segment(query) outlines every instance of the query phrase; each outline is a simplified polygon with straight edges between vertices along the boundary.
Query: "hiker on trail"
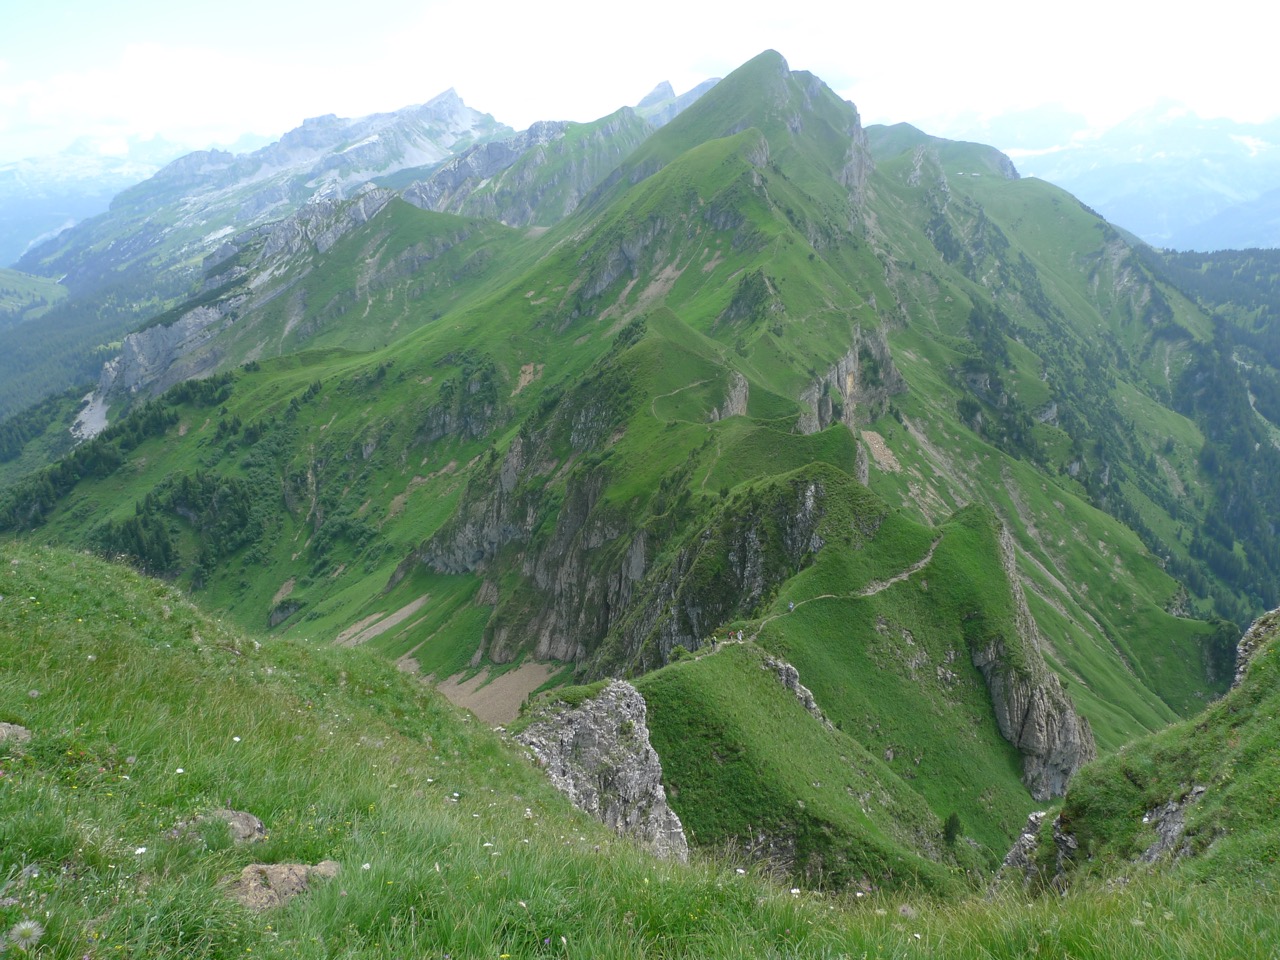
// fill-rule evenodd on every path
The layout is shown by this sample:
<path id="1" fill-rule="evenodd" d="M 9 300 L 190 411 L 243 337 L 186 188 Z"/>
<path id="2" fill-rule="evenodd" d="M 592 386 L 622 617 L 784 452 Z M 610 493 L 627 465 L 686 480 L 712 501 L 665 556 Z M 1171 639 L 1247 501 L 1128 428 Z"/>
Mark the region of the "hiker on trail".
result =
<path id="1" fill-rule="evenodd" d="M 743 632 L 740 628 L 737 633 L 737 638 L 738 642 L 742 642 L 743 638 Z"/>
<path id="2" fill-rule="evenodd" d="M 795 605 L 794 601 L 791 601 L 788 608 L 789 612 L 794 611 Z"/>

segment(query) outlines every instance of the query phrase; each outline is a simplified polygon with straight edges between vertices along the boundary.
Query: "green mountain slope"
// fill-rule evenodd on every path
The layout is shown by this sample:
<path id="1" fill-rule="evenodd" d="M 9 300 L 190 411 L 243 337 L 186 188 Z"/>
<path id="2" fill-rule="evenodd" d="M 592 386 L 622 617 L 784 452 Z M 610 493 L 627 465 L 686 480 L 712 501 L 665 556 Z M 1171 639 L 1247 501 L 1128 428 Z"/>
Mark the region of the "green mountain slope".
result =
<path id="1" fill-rule="evenodd" d="M 152 177 L 119 193 L 107 212 L 81 222 L 25 253 L 20 263 L 23 271 L 56 280 L 70 295 L 47 314 L 39 343 L 32 344 L 29 332 L 0 330 L 0 417 L 8 415 L 47 396 L 95 379 L 105 357 L 100 351 L 148 319 L 193 295 L 207 258 L 223 258 L 224 243 L 301 211 L 310 203 L 354 196 L 374 177 L 441 162 L 475 142 L 510 132 L 487 115 L 469 109 L 451 89 L 422 105 L 347 121 L 331 115 L 309 119 L 270 146 L 239 156 L 217 150 L 196 152 L 170 163 Z"/>
<path id="2" fill-rule="evenodd" d="M 1274 611 L 1256 622 L 1241 643 L 1242 665 L 1237 683 L 1230 693 L 1196 717 L 1141 740 L 1085 770 L 1072 787 L 1052 825 L 1046 823 L 1036 858 L 1040 877 L 1062 884 L 1091 876 L 1140 875 L 1148 870 L 1176 876 L 1185 883 L 1206 880 L 1274 887 L 1278 841 L 1270 800 L 1277 790 L 1275 765 L 1277 685 L 1275 636 L 1277 616 Z"/>
<path id="3" fill-rule="evenodd" d="M 421 208 L 499 221 L 512 226 L 550 227 L 573 212 L 581 200 L 650 134 L 653 128 L 628 107 L 590 123 L 538 123 L 512 140 L 479 145 L 404 189 L 404 199 Z"/>
<path id="4" fill-rule="evenodd" d="M 910 954 L 954 958 L 1022 957 L 1039 951 L 1089 958 L 1128 956 L 1266 957 L 1280 942 L 1274 893 L 1254 882 L 1195 883 L 1151 873 L 1110 885 L 1081 880 L 1068 896 L 929 899 L 917 891 L 832 897 L 790 892 L 739 859 L 674 865 L 655 861 L 572 809 L 521 753 L 379 658 L 320 644 L 247 636 L 199 612 L 170 587 L 85 555 L 5 544 L 0 550 L 0 722 L 24 727 L 29 739 L 6 725 L 0 745 L 0 866 L 7 880 L 0 918 L 10 953 L 55 956 L 112 955 L 166 958 L 405 956 L 813 957 Z M 250 864 L 316 863 L 335 860 L 337 876 L 316 881 L 283 908 L 254 912 L 229 897 L 230 883 Z M 238 845 L 215 815 L 229 807 L 262 817 L 265 837 Z M 748 652 L 740 647 L 669 669 L 716 667 Z"/>
<path id="5" fill-rule="evenodd" d="M 1058 189 L 1016 176 L 998 152 L 898 131 L 876 143 L 863 133 L 854 107 L 769 52 L 734 72 L 633 151 L 565 221 L 533 234 L 386 201 L 335 236 L 323 218 L 288 220 L 231 259 L 199 310 L 229 321 L 199 356 L 224 372 L 137 407 L 60 464 L 3 491 L 2 529 L 123 556 L 182 585 L 241 626 L 370 648 L 436 677 L 498 674 L 537 660 L 582 679 L 649 672 L 740 629 L 749 647 L 673 664 L 650 678 L 657 734 L 675 744 L 695 723 L 751 759 L 739 809 L 711 761 L 680 757 L 680 793 L 697 801 L 696 840 L 746 850 L 756 832 L 805 883 L 898 882 L 905 872 L 941 889 L 959 868 L 995 863 L 1036 797 L 1057 796 L 1080 763 L 1196 710 L 1230 680 L 1230 632 L 1205 619 L 1248 593 L 1212 569 L 1202 576 L 1219 594 L 1189 596 L 1171 573 L 1202 568 L 1191 544 L 1204 515 L 1198 422 L 1169 405 L 1214 327 L 1103 222 Z M 807 734 L 762 741 L 772 707 L 762 696 L 735 710 L 696 691 L 759 680 L 755 656 L 789 661 L 836 730 L 790 712 Z M 957 815 L 966 847 L 949 849 L 942 824 Z M 812 794 L 816 769 L 850 772 Z"/>

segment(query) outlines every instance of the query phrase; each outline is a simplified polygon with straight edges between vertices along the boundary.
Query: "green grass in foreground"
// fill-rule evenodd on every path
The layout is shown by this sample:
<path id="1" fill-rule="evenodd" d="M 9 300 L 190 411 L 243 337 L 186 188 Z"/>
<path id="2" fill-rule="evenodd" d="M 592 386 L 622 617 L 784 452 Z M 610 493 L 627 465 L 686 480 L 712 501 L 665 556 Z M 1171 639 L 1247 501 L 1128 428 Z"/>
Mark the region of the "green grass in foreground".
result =
<path id="1" fill-rule="evenodd" d="M 247 638 L 202 615 L 169 587 L 82 555 L 5 544 L 0 560 L 0 718 L 31 728 L 30 742 L 0 746 L 0 934 L 33 920 L 41 933 L 26 949 L 10 944 L 4 956 L 182 958 L 862 957 L 1265 957 L 1280 947 L 1273 891 L 1208 883 L 1172 886 L 1153 878 L 1112 889 L 1082 888 L 1061 899 L 1028 900 L 1014 892 L 992 901 L 793 895 L 747 865 L 702 861 L 687 867 L 656 862 L 575 812 L 510 745 L 459 714 L 435 694 L 366 652 Z M 338 860 L 341 873 L 276 911 L 253 914 L 226 897 L 226 882 L 250 862 L 319 861 Z M 169 833 L 177 822 L 228 804 L 263 818 L 269 836 L 251 847 L 235 846 L 212 828 L 175 840 Z"/>

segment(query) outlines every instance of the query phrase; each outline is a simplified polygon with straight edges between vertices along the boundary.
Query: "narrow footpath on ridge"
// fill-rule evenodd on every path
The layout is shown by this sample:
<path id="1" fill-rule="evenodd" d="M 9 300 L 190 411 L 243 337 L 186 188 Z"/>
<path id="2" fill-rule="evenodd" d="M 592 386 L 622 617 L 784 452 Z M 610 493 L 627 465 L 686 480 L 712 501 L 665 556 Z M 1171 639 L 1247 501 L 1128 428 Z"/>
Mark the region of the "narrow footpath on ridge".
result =
<path id="1" fill-rule="evenodd" d="M 718 642 L 717 647 L 729 643 L 741 643 L 754 642 L 766 625 L 779 618 L 786 616 L 803 605 L 821 600 L 861 598 L 873 596 L 909 578 L 923 569 L 930 563 L 942 538 L 938 536 L 932 543 L 922 558 L 900 572 L 885 580 L 874 580 L 856 592 L 848 594 L 823 594 L 797 601 L 789 610 L 773 614 L 759 621 L 750 635 L 745 635 L 742 640 L 729 639 Z"/>

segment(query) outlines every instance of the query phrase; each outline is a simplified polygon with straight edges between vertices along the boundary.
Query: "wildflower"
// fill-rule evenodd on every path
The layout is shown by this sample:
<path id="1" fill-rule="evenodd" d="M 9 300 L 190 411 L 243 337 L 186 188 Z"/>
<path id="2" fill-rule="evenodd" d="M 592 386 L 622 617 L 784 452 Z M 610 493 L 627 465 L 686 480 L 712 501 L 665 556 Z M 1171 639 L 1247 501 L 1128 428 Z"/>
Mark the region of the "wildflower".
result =
<path id="1" fill-rule="evenodd" d="M 791 888 L 790 892 L 793 896 L 797 896 L 801 893 L 800 888 Z"/>
<path id="2" fill-rule="evenodd" d="M 176 768 L 175 773 L 178 774 L 184 774 L 185 772 L 184 768 L 178 767 L 180 768 Z"/>
<path id="3" fill-rule="evenodd" d="M 25 951 L 29 950 L 37 944 L 45 932 L 44 928 L 39 922 L 29 919 L 23 919 L 15 924 L 10 930 L 9 935 L 10 942 L 13 947 Z"/>
<path id="4" fill-rule="evenodd" d="M 145 854 L 147 850 L 147 846 L 140 846 L 135 849 L 135 855 L 140 855 Z"/>
<path id="5" fill-rule="evenodd" d="M 739 875 L 745 875 L 746 872 L 744 868 L 737 868 L 735 872 Z"/>
<path id="6" fill-rule="evenodd" d="M 362 864 L 361 868 L 363 871 L 367 871 L 371 869 L 371 863 L 366 862 Z"/>
<path id="7" fill-rule="evenodd" d="M 235 743 L 241 742 L 241 737 L 237 736 L 233 736 L 232 738 L 233 742 L 237 742 Z"/>

